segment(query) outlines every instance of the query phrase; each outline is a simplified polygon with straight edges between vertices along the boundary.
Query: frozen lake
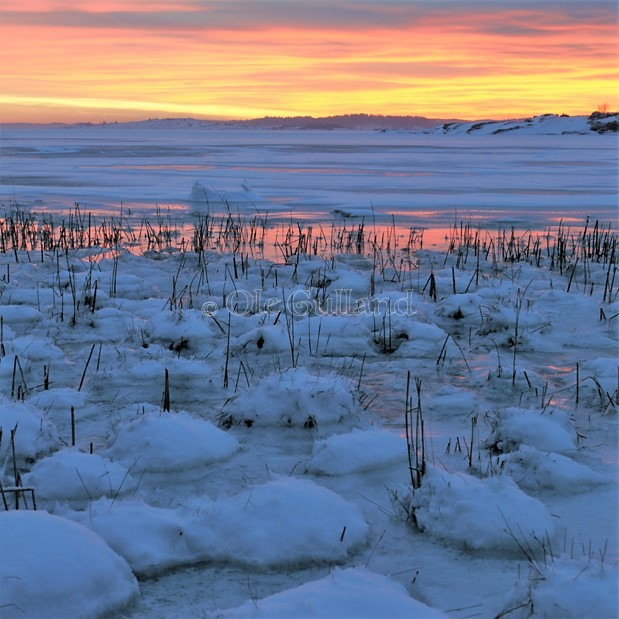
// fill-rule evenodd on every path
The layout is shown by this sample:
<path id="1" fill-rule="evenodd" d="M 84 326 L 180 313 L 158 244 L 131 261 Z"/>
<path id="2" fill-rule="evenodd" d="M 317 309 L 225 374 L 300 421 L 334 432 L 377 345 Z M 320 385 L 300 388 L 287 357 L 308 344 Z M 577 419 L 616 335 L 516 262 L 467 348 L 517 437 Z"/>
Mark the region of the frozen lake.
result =
<path id="1" fill-rule="evenodd" d="M 1 141 L 0 204 L 13 203 L 43 211 L 68 210 L 77 201 L 83 210 L 116 215 L 122 205 L 136 214 L 152 214 L 157 206 L 182 214 L 195 210 L 224 211 L 224 202 L 240 213 L 267 212 L 275 216 L 321 221 L 343 216 L 373 216 L 408 225 L 440 227 L 465 219 L 491 228 L 501 222 L 521 228 L 542 229 L 561 220 L 576 225 L 587 217 L 613 223 L 617 216 L 617 138 L 613 135 L 428 135 L 397 132 L 355 131 L 225 130 L 137 130 L 107 126 L 57 129 L 2 129 Z M 197 181 L 208 188 L 210 198 L 190 202 L 192 188 Z"/>

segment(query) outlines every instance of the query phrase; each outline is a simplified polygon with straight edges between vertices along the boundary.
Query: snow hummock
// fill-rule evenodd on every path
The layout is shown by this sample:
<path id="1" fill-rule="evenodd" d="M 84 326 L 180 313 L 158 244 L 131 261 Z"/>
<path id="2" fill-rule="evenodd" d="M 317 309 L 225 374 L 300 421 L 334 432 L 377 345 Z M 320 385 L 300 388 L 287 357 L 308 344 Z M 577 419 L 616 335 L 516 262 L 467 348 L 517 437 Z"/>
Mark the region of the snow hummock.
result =
<path id="1" fill-rule="evenodd" d="M 518 580 L 506 601 L 504 612 L 510 609 L 509 616 L 515 619 L 527 619 L 532 616 L 562 619 L 589 617 L 599 619 L 611 619 L 617 616 L 619 593 L 619 576 L 617 564 L 608 561 L 604 562 L 599 555 L 594 556 L 572 557 L 564 554 L 560 556 L 547 557 L 543 562 L 535 560 L 530 568 L 528 580 Z M 531 608 L 536 612 L 533 616 L 530 612 Z"/>
<path id="2" fill-rule="evenodd" d="M 205 321 L 201 312 L 197 310 L 185 310 L 181 312 L 158 312 L 149 317 L 150 323 L 148 331 L 148 341 L 160 343 L 171 350 L 187 349 L 196 351 L 207 347 L 213 339 L 213 331 L 209 323 Z"/>
<path id="3" fill-rule="evenodd" d="M 87 511 L 65 511 L 65 515 L 91 528 L 128 561 L 135 572 L 144 575 L 152 575 L 170 568 L 207 561 L 237 564 L 258 568 L 297 567 L 307 564 L 345 561 L 355 550 L 367 543 L 369 528 L 358 508 L 330 490 L 311 481 L 289 477 L 283 477 L 267 483 L 253 486 L 236 495 L 212 500 L 204 495 L 185 501 L 182 506 L 170 508 L 153 507 L 140 501 L 113 501 L 103 499 L 92 504 Z"/>
<path id="4" fill-rule="evenodd" d="M 514 550 L 517 546 L 514 536 L 525 541 L 535 538 L 543 539 L 548 535 L 553 535 L 555 526 L 548 510 L 540 501 L 526 494 L 508 477 L 502 476 L 480 479 L 463 473 L 453 474 L 433 468 L 428 468 L 420 488 L 412 491 L 410 501 L 419 528 L 427 534 L 460 547 L 477 550 Z"/>
<path id="5" fill-rule="evenodd" d="M 203 557 L 198 550 L 188 545 L 188 537 L 184 533 L 188 526 L 188 520 L 180 509 L 162 508 L 149 505 L 140 500 L 115 500 L 104 498 L 90 504 L 87 511 L 75 511 L 65 508 L 60 510 L 61 515 L 81 523 L 99 535 L 114 551 L 123 556 L 137 576 L 153 576 L 175 567 L 192 564 L 200 561 Z"/>
<path id="6" fill-rule="evenodd" d="M 144 471 L 150 473 L 164 473 L 174 471 L 194 471 L 214 462 L 231 457 L 239 449 L 239 443 L 234 437 L 219 429 L 211 422 L 196 418 L 184 411 L 167 413 L 147 413 L 119 426 L 117 434 L 106 454 L 113 460 L 117 460 L 129 467 L 135 466 L 137 471 Z M 136 445 L 140 446 L 139 450 L 134 449 Z"/>
<path id="7" fill-rule="evenodd" d="M 138 594 L 138 584 L 126 561 L 109 548 L 100 538 L 82 525 L 42 511 L 12 511 L 0 513 L 0 593 L 0 612 L 3 618 L 10 619 L 26 617 L 31 619 L 70 618 L 94 618 L 106 616 L 128 605 Z"/>
<path id="8" fill-rule="evenodd" d="M 350 552 L 367 542 L 369 528 L 359 509 L 332 491 L 309 480 L 283 477 L 268 483 L 253 487 L 228 499 L 216 501 L 206 513 L 205 518 L 219 543 L 213 546 L 214 557 L 224 560 L 234 557 L 243 563 L 261 567 L 309 562 L 343 561 Z"/>
<path id="9" fill-rule="evenodd" d="M 405 466 L 407 450 L 406 440 L 397 434 L 379 429 L 363 430 L 355 428 L 349 433 L 332 435 L 325 439 L 316 441 L 314 445 L 311 459 L 308 465 L 308 471 L 326 475 L 342 475 L 367 472 L 389 466 Z"/>
<path id="10" fill-rule="evenodd" d="M 609 483 L 610 479 L 586 466 L 560 454 L 549 452 L 543 452 L 525 445 L 521 445 L 518 450 L 499 457 L 497 463 L 499 468 L 510 476 L 523 489 L 535 492 L 544 489 L 567 493 L 586 492 L 597 486 Z"/>
<path id="11" fill-rule="evenodd" d="M 233 397 L 223 409 L 221 416 L 226 425 L 243 424 L 247 426 L 318 427 L 346 422 L 355 422 L 360 416 L 360 408 L 348 383 L 345 379 L 335 376 L 318 376 L 301 367 L 270 375 L 260 381 L 256 387 L 244 391 Z"/>
<path id="12" fill-rule="evenodd" d="M 34 487 L 37 497 L 52 500 L 81 501 L 93 500 L 103 496 L 115 497 L 120 494 L 135 489 L 136 482 L 125 467 L 118 463 L 109 460 L 97 454 L 82 453 L 73 449 L 66 449 L 57 452 L 46 458 L 39 460 L 30 471 L 23 476 L 23 484 Z"/>
<path id="13" fill-rule="evenodd" d="M 37 392 L 30 397 L 29 402 L 38 408 L 47 412 L 60 413 L 64 414 L 68 416 L 72 406 L 76 410 L 85 406 L 87 398 L 85 391 L 77 391 L 77 389 L 66 387 L 59 387 Z"/>
<path id="14" fill-rule="evenodd" d="M 242 619 L 246 618 L 277 619 L 369 619 L 393 619 L 402 617 L 430 619 L 444 619 L 448 616 L 411 597 L 403 586 L 386 577 L 363 568 L 353 568 L 343 569 L 335 568 L 329 575 L 319 580 L 312 581 L 256 601 L 251 600 L 236 609 L 221 611 L 216 615 L 222 619 Z"/>
<path id="15" fill-rule="evenodd" d="M 10 436 L 14 429 L 15 454 L 18 461 L 31 460 L 46 455 L 59 448 L 61 444 L 56 427 L 46 416 L 42 411 L 27 403 L 13 401 L 0 395 L 0 427 L 3 431 L 3 439 L 0 445 L 0 466 L 4 463 L 10 452 L 12 456 Z"/>
<path id="16" fill-rule="evenodd" d="M 492 434 L 488 442 L 495 449 L 505 452 L 515 450 L 522 444 L 544 451 L 553 451 L 557 452 L 574 451 L 576 447 L 576 434 L 566 414 L 559 410 L 543 414 L 534 410 L 509 407 L 497 413 L 494 420 L 489 421 L 494 426 Z"/>

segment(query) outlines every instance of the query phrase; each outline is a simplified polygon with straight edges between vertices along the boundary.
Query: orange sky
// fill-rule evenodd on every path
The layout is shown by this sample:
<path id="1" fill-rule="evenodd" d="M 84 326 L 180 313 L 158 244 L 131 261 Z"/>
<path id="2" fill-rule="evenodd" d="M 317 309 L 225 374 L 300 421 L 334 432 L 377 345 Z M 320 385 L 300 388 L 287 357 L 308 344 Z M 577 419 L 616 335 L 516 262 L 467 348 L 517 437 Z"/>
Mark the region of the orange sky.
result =
<path id="1" fill-rule="evenodd" d="M 509 118 L 544 113 L 588 114 L 605 103 L 613 110 L 618 108 L 617 10 L 615 0 L 522 0 L 518 2 L 445 0 L 220 0 L 104 1 L 0 0 L 0 122 L 106 121 L 178 116 L 229 118 L 356 113 L 418 115 L 440 118 Z"/>

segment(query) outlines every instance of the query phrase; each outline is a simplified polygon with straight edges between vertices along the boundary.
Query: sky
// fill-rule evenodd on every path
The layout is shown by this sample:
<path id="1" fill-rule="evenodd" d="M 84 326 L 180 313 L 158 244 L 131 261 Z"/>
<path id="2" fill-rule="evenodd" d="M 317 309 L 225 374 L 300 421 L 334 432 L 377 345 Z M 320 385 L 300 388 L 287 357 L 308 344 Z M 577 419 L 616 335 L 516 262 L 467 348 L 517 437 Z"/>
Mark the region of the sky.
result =
<path id="1" fill-rule="evenodd" d="M 588 114 L 604 106 L 615 111 L 619 106 L 617 3 L 613 0 L 355 0 L 97 0 L 87 1 L 59 0 L 0 1 L 0 122 L 94 122 L 176 117 L 231 119 L 301 115 L 324 116 L 352 113 L 424 116 L 445 119 L 515 118 L 544 113 Z"/>

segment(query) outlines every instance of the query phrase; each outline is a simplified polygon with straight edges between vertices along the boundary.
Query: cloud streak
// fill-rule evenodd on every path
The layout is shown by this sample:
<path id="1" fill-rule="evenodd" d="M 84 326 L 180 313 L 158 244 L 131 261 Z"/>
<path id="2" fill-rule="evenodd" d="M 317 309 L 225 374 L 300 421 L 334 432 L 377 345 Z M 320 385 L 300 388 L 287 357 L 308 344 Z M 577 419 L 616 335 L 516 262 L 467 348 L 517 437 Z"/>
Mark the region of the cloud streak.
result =
<path id="1" fill-rule="evenodd" d="M 606 0 L 594 0 L 583 5 L 582 1 L 568 0 L 521 1 L 516 5 L 498 3 L 494 0 L 473 0 L 464 4 L 461 0 L 374 1 L 300 0 L 240 0 L 194 1 L 140 4 L 133 2 L 80 2 L 76 8 L 69 8 L 69 4 L 42 0 L 31 2 L 27 8 L 15 9 L 17 3 L 1 0 L 0 5 L 4 24 L 52 27 L 136 29 L 145 30 L 161 29 L 200 30 L 207 28 L 230 30 L 259 30 L 288 27 L 317 28 L 326 31 L 331 30 L 363 28 L 408 28 L 439 20 L 449 23 L 456 18 L 471 23 L 486 23 L 486 28 L 505 35 L 528 34 L 537 31 L 536 24 L 555 26 L 562 24 L 613 24 L 617 17 L 616 2 Z"/>

